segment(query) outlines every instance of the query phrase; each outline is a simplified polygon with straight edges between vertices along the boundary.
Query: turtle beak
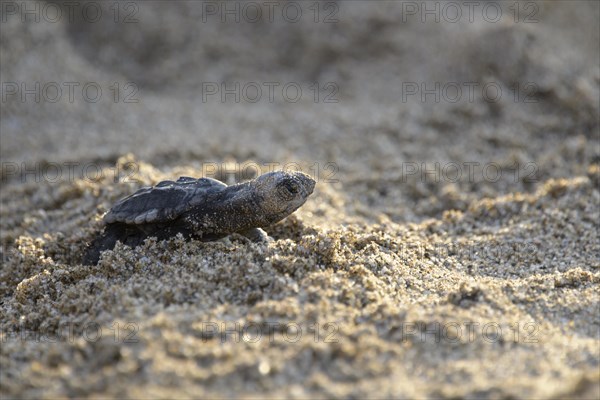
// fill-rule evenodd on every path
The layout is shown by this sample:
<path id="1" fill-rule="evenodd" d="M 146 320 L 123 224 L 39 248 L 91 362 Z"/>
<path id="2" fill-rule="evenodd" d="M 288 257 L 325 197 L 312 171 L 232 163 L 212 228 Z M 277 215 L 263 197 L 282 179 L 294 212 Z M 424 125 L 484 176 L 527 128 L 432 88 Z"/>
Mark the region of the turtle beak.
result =
<path id="1" fill-rule="evenodd" d="M 303 188 L 305 193 L 305 197 L 308 197 L 311 193 L 312 195 L 316 182 L 310 175 L 300 172 L 296 172 L 296 177 L 300 182 Z"/>

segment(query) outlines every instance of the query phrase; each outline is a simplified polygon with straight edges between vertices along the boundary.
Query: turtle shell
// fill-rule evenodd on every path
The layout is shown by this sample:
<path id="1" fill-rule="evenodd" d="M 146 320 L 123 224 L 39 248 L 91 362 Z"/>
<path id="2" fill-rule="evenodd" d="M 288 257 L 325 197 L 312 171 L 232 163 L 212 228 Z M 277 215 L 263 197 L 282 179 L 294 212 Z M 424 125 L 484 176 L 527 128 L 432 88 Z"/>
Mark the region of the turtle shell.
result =
<path id="1" fill-rule="evenodd" d="M 152 187 L 145 187 L 140 189 L 133 194 L 118 201 L 104 217 L 104 222 L 108 224 L 117 222 L 137 225 L 149 223 L 158 223 L 172 221 L 195 205 L 199 204 L 207 200 L 208 196 L 227 187 L 223 182 L 209 178 L 203 178 L 197 179 L 189 177 L 181 177 L 176 181 L 163 181 Z"/>

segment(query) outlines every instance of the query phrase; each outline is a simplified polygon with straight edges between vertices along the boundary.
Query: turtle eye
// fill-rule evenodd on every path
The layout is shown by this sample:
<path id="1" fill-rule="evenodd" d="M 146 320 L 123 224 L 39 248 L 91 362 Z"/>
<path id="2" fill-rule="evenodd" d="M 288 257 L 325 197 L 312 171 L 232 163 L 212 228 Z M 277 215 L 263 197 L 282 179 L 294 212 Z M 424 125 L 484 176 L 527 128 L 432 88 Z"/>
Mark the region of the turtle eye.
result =
<path id="1" fill-rule="evenodd" d="M 298 186 L 293 182 L 286 182 L 285 184 L 285 188 L 292 194 L 294 195 L 298 193 Z"/>
<path id="2" fill-rule="evenodd" d="M 281 193 L 282 197 L 286 199 L 287 200 L 291 200 L 295 197 L 299 190 L 297 186 L 294 182 L 288 181 L 286 181 L 281 184 L 279 188 L 279 192 Z"/>

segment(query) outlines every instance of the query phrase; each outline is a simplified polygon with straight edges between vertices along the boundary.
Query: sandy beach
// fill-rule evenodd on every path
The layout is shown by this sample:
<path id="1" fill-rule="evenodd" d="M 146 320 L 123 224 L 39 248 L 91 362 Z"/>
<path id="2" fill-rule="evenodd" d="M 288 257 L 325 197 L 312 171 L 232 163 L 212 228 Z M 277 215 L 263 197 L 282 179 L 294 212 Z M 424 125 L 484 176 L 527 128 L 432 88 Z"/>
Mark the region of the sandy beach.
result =
<path id="1" fill-rule="evenodd" d="M 441 398 L 600 399 L 600 30 L 600 3 L 589 1 L 491 2 L 487 3 L 363 1 L 244 2 L 160 1 L 2 2 L 0 36 L 2 190 L 0 194 L 0 394 L 2 398 Z M 307 202 L 290 217 L 265 229 L 273 241 L 257 244 L 238 234 L 213 242 L 150 239 L 134 249 L 119 244 L 95 265 L 81 264 L 87 246 L 103 229 L 102 217 L 115 202 L 142 187 L 184 176 L 211 177 L 233 185 L 274 169 L 302 170 L 318 182 Z"/>

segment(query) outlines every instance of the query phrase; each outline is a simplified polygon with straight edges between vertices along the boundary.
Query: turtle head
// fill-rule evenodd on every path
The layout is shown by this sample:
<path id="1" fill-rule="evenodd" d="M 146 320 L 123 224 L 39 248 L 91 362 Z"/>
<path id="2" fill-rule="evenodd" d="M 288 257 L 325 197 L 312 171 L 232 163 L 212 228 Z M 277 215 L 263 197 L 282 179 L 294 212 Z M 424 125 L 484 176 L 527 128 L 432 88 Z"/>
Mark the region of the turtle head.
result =
<path id="1" fill-rule="evenodd" d="M 262 175 L 255 180 L 255 186 L 261 200 L 260 206 L 268 220 L 269 224 L 274 223 L 288 216 L 305 203 L 308 197 L 312 194 L 316 181 L 305 173 L 299 172 L 276 171 L 268 173 Z"/>

